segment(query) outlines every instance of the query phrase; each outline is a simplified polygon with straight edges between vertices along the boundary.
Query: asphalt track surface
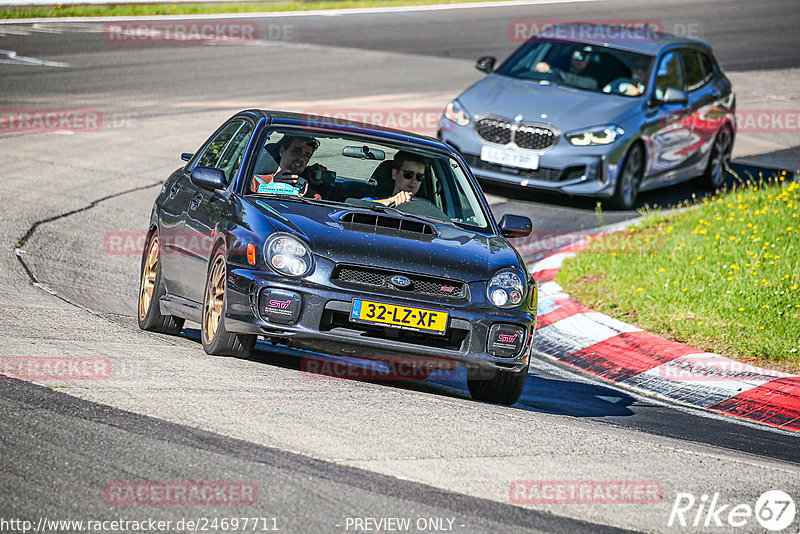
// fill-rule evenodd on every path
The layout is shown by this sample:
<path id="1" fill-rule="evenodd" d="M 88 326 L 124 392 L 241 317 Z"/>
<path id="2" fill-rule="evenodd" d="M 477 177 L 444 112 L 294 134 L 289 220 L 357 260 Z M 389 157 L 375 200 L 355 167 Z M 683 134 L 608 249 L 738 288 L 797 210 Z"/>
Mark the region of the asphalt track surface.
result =
<path id="1" fill-rule="evenodd" d="M 608 21 L 646 21 L 673 33 L 691 35 L 711 42 L 717 57 L 726 71 L 740 71 L 796 67 L 800 66 L 800 37 L 795 26 L 800 14 L 800 6 L 792 0 L 774 0 L 755 2 L 736 0 L 705 2 L 697 0 L 678 0 L 669 2 L 591 1 L 549 4 L 545 1 L 531 6 L 378 13 L 359 15 L 256 18 L 245 13 L 240 17 L 258 21 L 262 38 L 277 40 L 287 38 L 303 43 L 472 60 L 484 55 L 507 56 L 519 43 L 509 37 L 509 23 L 513 21 L 589 20 Z M 60 37 L 43 35 L 36 39 L 35 50 L 46 55 L 62 55 L 94 50 L 96 41 L 89 36 L 80 39 L 73 35 L 67 43 Z M 285 24 L 292 25 L 289 34 L 277 27 Z M 7 40 L 0 40 L 4 47 Z"/>
<path id="2" fill-rule="evenodd" d="M 429 92 L 454 94 L 479 76 L 470 66 L 478 55 L 506 55 L 515 45 L 508 40 L 508 21 L 537 18 L 607 18 L 623 11 L 625 19 L 660 19 L 666 27 L 692 23 L 713 46 L 726 71 L 798 67 L 800 5 L 788 2 L 655 3 L 589 2 L 578 4 L 339 17 L 304 17 L 260 20 L 264 36 L 276 25 L 291 25 L 292 39 L 248 47 L 172 46 L 123 47 L 106 44 L 97 25 L 52 30 L 22 26 L 16 34 L 0 26 L 0 49 L 71 64 L 67 69 L 0 64 L 0 107 L 92 107 L 119 121 L 99 132 L 72 136 L 25 134 L 0 137 L 0 156 L 6 170 L 2 268 L 9 273 L 1 298 L 8 315 L 0 330 L 5 355 L 109 354 L 122 376 L 104 386 L 64 384 L 49 388 L 13 380 L 0 380 L 0 451 L 6 460 L 0 468 L 0 518 L 225 517 L 253 515 L 252 507 L 116 507 L 103 502 L 102 487 L 112 480 L 252 480 L 259 485 L 258 515 L 279 518 L 282 532 L 344 532 L 346 517 L 454 517 L 457 532 L 599 532 L 616 527 L 664 532 L 675 491 L 714 492 L 745 502 L 772 488 L 800 497 L 800 450 L 796 436 L 736 422 L 636 396 L 537 359 L 520 402 L 510 409 L 469 401 L 463 377 L 422 382 L 309 381 L 298 377 L 301 362 L 296 352 L 265 347 L 250 361 L 206 358 L 191 324 L 180 339 L 138 332 L 133 317 L 139 256 L 108 254 L 99 233 L 138 230 L 145 222 L 158 185 L 178 163 L 175 155 L 198 145 L 225 117 L 240 107 L 396 94 L 407 100 Z M 646 475 L 664 481 L 664 503 L 656 507 L 516 506 L 508 503 L 508 483 L 520 479 L 644 479 Z M 630 218 L 634 213 L 610 212 L 598 219 L 593 203 L 490 188 L 496 213 L 515 212 L 531 215 L 538 231 L 566 233 Z M 693 189 L 685 185 L 668 191 L 669 204 L 689 197 Z M 9 254 L 18 240 L 32 229 L 20 260 Z M 29 284 L 32 278 L 54 291 L 55 296 Z M 31 191 L 31 182 L 47 185 Z"/>

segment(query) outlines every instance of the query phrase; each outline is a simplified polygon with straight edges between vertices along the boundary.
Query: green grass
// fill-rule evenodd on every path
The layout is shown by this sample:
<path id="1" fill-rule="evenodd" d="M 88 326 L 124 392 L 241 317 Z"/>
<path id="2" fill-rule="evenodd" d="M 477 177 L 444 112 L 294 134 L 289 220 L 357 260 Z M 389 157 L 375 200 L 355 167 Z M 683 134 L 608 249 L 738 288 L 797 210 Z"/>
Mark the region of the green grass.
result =
<path id="1" fill-rule="evenodd" d="M 56 2 L 50 7 L 32 6 L 8 7 L 0 8 L 0 18 L 8 19 L 29 18 L 116 16 L 175 15 L 271 12 L 355 8 L 407 6 L 416 5 L 453 4 L 471 2 L 476 0 L 338 0 L 316 1 L 289 0 L 276 2 L 210 3 L 119 4 L 115 5 L 60 5 Z"/>
<path id="2" fill-rule="evenodd" d="M 780 179 L 772 184 L 748 184 L 728 192 L 716 195 L 691 208 L 670 214 L 649 210 L 638 225 L 624 232 L 595 237 L 589 243 L 586 251 L 567 261 L 556 279 L 572 297 L 597 310 L 667 338 L 739 360 L 797 373 L 800 360 L 800 192 L 800 183 Z"/>

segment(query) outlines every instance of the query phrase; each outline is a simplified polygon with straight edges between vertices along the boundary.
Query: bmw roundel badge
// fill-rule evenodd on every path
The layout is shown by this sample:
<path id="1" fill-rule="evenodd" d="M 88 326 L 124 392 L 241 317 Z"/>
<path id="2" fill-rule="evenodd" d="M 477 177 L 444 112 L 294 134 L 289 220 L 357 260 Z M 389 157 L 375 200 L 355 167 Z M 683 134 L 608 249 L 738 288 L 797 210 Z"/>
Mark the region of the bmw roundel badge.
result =
<path id="1" fill-rule="evenodd" d="M 395 287 L 400 288 L 404 288 L 409 287 L 412 283 L 410 279 L 404 276 L 396 275 L 391 277 L 391 282 Z"/>

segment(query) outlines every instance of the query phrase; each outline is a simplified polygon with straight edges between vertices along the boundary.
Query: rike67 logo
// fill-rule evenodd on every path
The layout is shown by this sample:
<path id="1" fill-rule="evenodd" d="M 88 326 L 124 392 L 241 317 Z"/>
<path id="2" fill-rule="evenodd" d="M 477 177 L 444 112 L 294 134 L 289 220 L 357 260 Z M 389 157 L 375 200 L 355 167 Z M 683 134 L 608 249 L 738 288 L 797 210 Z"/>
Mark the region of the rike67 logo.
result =
<path id="1" fill-rule="evenodd" d="M 765 530 L 777 532 L 786 529 L 793 523 L 796 513 L 796 504 L 789 494 L 781 490 L 769 490 L 759 496 L 754 505 L 747 503 L 735 503 L 724 502 L 719 493 L 715 493 L 711 496 L 704 494 L 697 498 L 691 493 L 678 493 L 672 507 L 667 527 L 689 527 L 693 531 L 705 528 L 729 528 L 750 527 L 746 530 L 753 530 L 753 519 Z"/>

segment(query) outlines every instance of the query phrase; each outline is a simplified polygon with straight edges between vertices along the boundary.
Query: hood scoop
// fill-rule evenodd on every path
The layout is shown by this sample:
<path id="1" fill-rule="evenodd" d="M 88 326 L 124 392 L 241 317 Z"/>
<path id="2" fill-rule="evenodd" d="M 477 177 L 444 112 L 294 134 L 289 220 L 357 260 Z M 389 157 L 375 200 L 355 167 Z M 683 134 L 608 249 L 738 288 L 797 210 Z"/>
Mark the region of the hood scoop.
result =
<path id="1" fill-rule="evenodd" d="M 340 219 L 340 223 L 345 230 L 423 241 L 430 241 L 437 235 L 434 226 L 423 222 L 374 213 L 350 212 L 344 214 Z"/>

